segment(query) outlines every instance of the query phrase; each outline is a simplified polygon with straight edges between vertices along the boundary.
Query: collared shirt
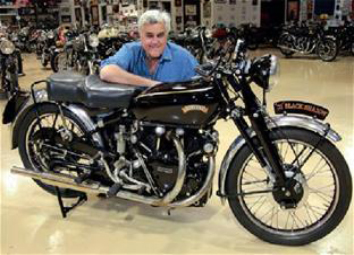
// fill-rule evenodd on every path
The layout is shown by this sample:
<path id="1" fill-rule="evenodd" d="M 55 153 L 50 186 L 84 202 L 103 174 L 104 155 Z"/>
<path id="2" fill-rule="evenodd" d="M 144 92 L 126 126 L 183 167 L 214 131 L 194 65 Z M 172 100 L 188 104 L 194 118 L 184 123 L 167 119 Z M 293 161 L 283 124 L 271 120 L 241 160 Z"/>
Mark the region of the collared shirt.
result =
<path id="1" fill-rule="evenodd" d="M 193 76 L 197 75 L 194 68 L 199 64 L 189 51 L 173 43 L 168 42 L 159 60 L 159 64 L 153 74 L 150 74 L 147 63 L 146 54 L 142 46 L 141 42 L 132 42 L 123 45 L 121 49 L 114 55 L 102 61 L 101 68 L 107 65 L 114 64 L 127 71 L 134 74 L 154 80 L 162 82 L 181 82 L 190 80 Z"/>

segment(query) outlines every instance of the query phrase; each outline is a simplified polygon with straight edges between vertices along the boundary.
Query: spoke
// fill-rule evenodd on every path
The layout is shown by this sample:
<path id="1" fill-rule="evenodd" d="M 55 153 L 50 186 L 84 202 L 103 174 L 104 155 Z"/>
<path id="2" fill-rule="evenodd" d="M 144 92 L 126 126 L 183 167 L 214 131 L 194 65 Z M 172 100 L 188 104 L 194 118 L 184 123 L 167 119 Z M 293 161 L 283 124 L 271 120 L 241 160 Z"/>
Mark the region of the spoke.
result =
<path id="1" fill-rule="evenodd" d="M 273 220 L 275 216 L 276 218 L 275 217 L 276 223 L 278 228 L 278 213 L 280 209 L 273 206 L 272 208 L 272 212 L 270 220 L 270 226 L 273 227 Z"/>
<path id="2" fill-rule="evenodd" d="M 302 224 L 303 227 L 306 227 L 306 223 L 305 225 L 304 223 L 296 214 L 296 212 L 293 212 L 294 216 L 298 221 L 301 225 Z M 299 224 L 298 227 L 300 227 Z"/>
<path id="3" fill-rule="evenodd" d="M 306 202 L 305 204 L 307 204 L 307 207 L 312 211 L 314 216 L 317 218 L 322 217 L 322 216 L 327 210 L 327 208 L 324 208 L 316 206 L 312 206 Z M 316 217 L 317 214 L 320 217 Z"/>
<path id="4" fill-rule="evenodd" d="M 288 212 L 287 219 L 285 225 L 285 229 L 287 229 L 289 219 L 290 215 L 290 212 Z"/>
<path id="5" fill-rule="evenodd" d="M 322 165 L 326 165 L 326 163 L 322 157 L 317 164 L 313 169 L 311 173 L 309 174 L 305 174 L 305 176 L 308 176 L 306 180 L 308 181 L 312 178 L 320 171 L 321 171 L 322 167 L 321 163 L 323 160 L 324 164 Z"/>
<path id="6" fill-rule="evenodd" d="M 262 209 L 263 204 L 265 203 L 267 199 L 264 199 L 260 206 L 254 211 L 254 215 L 256 215 L 256 214 L 261 207 Z"/>
<path id="7" fill-rule="evenodd" d="M 278 207 L 276 215 L 276 226 L 278 230 L 279 228 L 279 213 L 280 209 Z"/>
<path id="8" fill-rule="evenodd" d="M 329 185 L 318 188 L 313 188 L 309 187 L 310 192 L 316 194 L 321 194 L 325 196 L 332 197 L 332 195 L 331 195 L 335 189 L 335 186 L 333 184 L 329 184 Z M 331 192 L 331 194 L 328 194 L 327 192 Z M 328 191 L 326 192 L 327 189 Z"/>
<path id="9" fill-rule="evenodd" d="M 58 114 L 56 114 L 53 121 L 52 128 L 54 128 L 56 123 L 58 119 Z"/>
<path id="10" fill-rule="evenodd" d="M 264 169 L 262 167 L 261 168 L 259 163 L 253 156 L 251 160 L 250 159 L 247 165 L 248 166 L 255 170 L 263 171 L 264 173 Z"/>
<path id="11" fill-rule="evenodd" d="M 315 221 L 313 221 L 309 211 L 308 205 L 305 203 L 304 204 L 305 210 L 307 214 L 309 219 L 310 219 L 310 224 L 311 224 Z"/>
<path id="12" fill-rule="evenodd" d="M 295 149 L 295 158 L 291 163 L 291 165 L 294 165 L 297 161 L 297 166 L 299 166 L 303 164 L 299 162 L 301 162 L 301 157 L 306 150 L 308 148 L 304 146 L 302 150 L 301 150 L 298 154 L 297 149 Z M 299 147 L 297 146 L 294 147 L 297 148 Z"/>
<path id="13" fill-rule="evenodd" d="M 332 198 L 332 196 L 325 194 L 324 196 L 322 193 L 316 192 L 311 192 L 311 193 L 316 195 L 329 204 L 331 204 L 332 200 L 331 202 L 331 199 L 327 199 L 326 196 L 330 198 Z"/>
<path id="14" fill-rule="evenodd" d="M 262 196 L 258 198 L 256 202 L 251 203 L 247 203 L 248 206 L 250 211 L 251 211 L 256 204 L 262 199 L 262 197 L 266 196 L 262 194 Z M 250 208 L 249 205 L 252 205 Z"/>
<path id="15" fill-rule="evenodd" d="M 274 207 L 271 208 L 271 213 L 270 217 L 268 221 L 265 221 L 265 222 L 267 225 L 269 221 L 271 223 L 268 225 L 272 226 L 272 222 L 274 215 Z"/>
<path id="16" fill-rule="evenodd" d="M 266 212 L 266 213 L 262 215 L 264 216 L 259 217 L 259 220 L 261 220 L 266 216 L 272 211 L 273 211 L 273 207 L 270 207 L 272 208 L 267 211 Z M 267 223 L 267 221 L 264 222 Z"/>
<path id="17" fill-rule="evenodd" d="M 294 226 L 298 227 L 296 228 L 300 228 L 300 227 L 296 222 L 295 212 L 290 212 L 291 217 L 292 215 L 293 221 L 293 222 L 291 230 L 294 231 Z"/>
<path id="18" fill-rule="evenodd" d="M 268 181 L 266 178 L 265 180 L 255 181 L 244 182 L 243 185 L 248 185 L 260 183 L 267 183 Z"/>
<path id="19" fill-rule="evenodd" d="M 249 180 L 251 181 L 249 182 L 256 182 L 255 185 L 255 186 L 260 188 L 264 188 L 264 186 L 259 184 L 260 182 L 264 182 L 265 181 L 258 178 L 252 174 L 248 172 L 245 171 L 243 176 L 244 176 L 244 179 Z M 242 185 L 243 187 L 246 183 L 246 185 L 250 183 L 248 182 L 243 182 Z M 253 178 L 249 178 L 245 177 L 245 175 L 247 175 L 251 177 Z"/>

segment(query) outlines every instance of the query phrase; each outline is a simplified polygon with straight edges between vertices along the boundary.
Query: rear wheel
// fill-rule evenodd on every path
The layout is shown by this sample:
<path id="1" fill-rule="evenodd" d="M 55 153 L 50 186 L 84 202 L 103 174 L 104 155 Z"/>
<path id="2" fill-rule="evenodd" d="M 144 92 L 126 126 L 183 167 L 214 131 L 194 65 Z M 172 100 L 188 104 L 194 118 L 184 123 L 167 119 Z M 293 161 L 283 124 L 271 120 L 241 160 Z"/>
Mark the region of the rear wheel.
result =
<path id="1" fill-rule="evenodd" d="M 84 124 L 74 115 L 69 111 L 63 108 L 63 113 L 65 117 L 65 123 L 59 115 L 59 110 L 56 105 L 48 104 L 44 104 L 37 107 L 38 115 L 41 120 L 39 124 L 35 109 L 28 113 L 21 124 L 21 129 L 19 133 L 19 152 L 25 168 L 38 172 L 44 172 L 65 173 L 77 177 L 77 171 L 67 168 L 65 162 L 81 163 L 85 163 L 83 157 L 80 157 L 80 152 L 74 152 L 68 148 L 70 141 L 66 137 L 77 138 L 84 134 L 86 129 Z M 72 197 L 78 197 L 81 193 L 70 189 L 60 188 L 62 196 L 67 198 Z M 34 180 L 38 185 L 46 191 L 52 194 L 56 194 L 56 189 L 52 186 L 44 183 L 38 180 Z"/>
<path id="2" fill-rule="evenodd" d="M 327 140 L 322 140 L 318 147 L 314 149 L 322 137 L 309 131 L 294 129 L 282 129 L 282 131 L 273 131 L 271 135 L 273 141 L 276 145 L 283 161 L 289 186 L 285 189 L 274 189 L 266 171 L 260 166 L 254 155 L 248 146 L 244 146 L 233 160 L 227 177 L 226 186 L 226 194 L 234 194 L 273 189 L 271 192 L 232 197 L 227 200 L 237 220 L 249 231 L 260 238 L 271 243 L 286 245 L 303 245 L 317 240 L 325 236 L 337 227 L 346 214 L 351 200 L 352 190 L 351 176 L 346 162 L 341 154 L 335 146 Z"/>
<path id="3" fill-rule="evenodd" d="M 338 48 L 337 44 L 334 40 L 330 39 L 326 39 L 319 43 L 318 48 L 318 54 L 321 59 L 326 62 L 329 62 L 334 61 L 338 54 Z"/>

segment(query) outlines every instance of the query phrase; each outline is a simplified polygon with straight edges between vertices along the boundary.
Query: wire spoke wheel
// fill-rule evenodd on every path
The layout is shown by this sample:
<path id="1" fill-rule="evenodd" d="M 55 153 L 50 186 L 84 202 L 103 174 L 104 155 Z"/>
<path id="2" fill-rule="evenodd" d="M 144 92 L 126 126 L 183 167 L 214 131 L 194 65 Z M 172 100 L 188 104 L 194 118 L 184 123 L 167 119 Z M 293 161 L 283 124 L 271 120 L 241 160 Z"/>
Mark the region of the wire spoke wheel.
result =
<path id="1" fill-rule="evenodd" d="M 76 177 L 78 176 L 78 170 L 75 168 L 70 168 L 69 165 L 74 164 L 89 165 L 90 157 L 83 154 L 78 151 L 71 149 L 70 145 L 73 140 L 84 135 L 85 130 L 84 126 L 77 117 L 65 109 L 63 109 L 64 118 L 60 117 L 58 107 L 53 105 L 43 105 L 38 107 L 38 119 L 35 111 L 30 112 L 23 121 L 21 130 L 19 134 L 19 151 L 25 168 L 38 172 L 47 172 L 62 173 Z M 52 186 L 44 183 L 38 180 L 35 180 L 36 183 L 51 194 L 56 194 L 56 189 Z M 75 191 L 68 189 L 61 189 L 62 197 L 75 197 L 79 196 L 80 192 Z"/>
<path id="2" fill-rule="evenodd" d="M 240 154 L 240 158 L 234 160 L 233 167 L 228 176 L 227 185 L 228 194 L 243 193 L 265 190 L 274 190 L 271 192 L 240 196 L 236 198 L 229 198 L 230 206 L 238 220 L 251 232 L 262 239 L 272 243 L 291 245 L 302 245 L 319 239 L 334 229 L 342 220 L 349 205 L 352 187 L 349 170 L 343 158 L 339 152 L 332 144 L 325 140 L 316 148 L 317 142 L 321 137 L 307 131 L 299 130 L 293 130 L 285 136 L 278 134 L 273 134 L 278 136 L 273 140 L 277 147 L 280 154 L 288 183 L 288 187 L 274 188 L 266 170 L 260 166 L 253 153 L 246 147 Z"/>
<path id="3" fill-rule="evenodd" d="M 338 53 L 338 49 L 337 44 L 334 40 L 327 39 L 318 44 L 318 54 L 322 60 L 328 62 L 333 61 L 336 57 Z"/>

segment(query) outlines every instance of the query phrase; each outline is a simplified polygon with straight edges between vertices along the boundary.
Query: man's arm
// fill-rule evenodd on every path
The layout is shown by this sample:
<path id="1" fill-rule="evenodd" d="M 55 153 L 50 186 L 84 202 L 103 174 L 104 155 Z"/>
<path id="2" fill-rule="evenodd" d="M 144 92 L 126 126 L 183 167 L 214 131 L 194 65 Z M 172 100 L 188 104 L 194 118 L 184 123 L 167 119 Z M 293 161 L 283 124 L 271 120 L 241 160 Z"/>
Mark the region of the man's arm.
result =
<path id="1" fill-rule="evenodd" d="M 102 68 L 100 72 L 100 76 L 101 80 L 108 82 L 115 83 L 126 84 L 142 86 L 153 86 L 161 82 L 159 82 L 152 80 L 136 75 L 132 74 L 128 72 L 116 65 L 112 64 L 111 65 L 107 65 Z"/>

